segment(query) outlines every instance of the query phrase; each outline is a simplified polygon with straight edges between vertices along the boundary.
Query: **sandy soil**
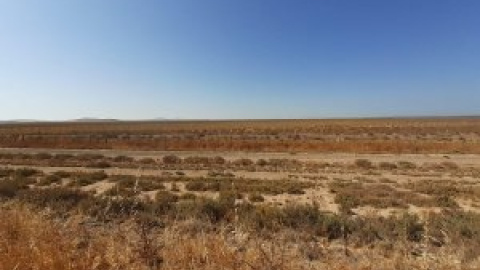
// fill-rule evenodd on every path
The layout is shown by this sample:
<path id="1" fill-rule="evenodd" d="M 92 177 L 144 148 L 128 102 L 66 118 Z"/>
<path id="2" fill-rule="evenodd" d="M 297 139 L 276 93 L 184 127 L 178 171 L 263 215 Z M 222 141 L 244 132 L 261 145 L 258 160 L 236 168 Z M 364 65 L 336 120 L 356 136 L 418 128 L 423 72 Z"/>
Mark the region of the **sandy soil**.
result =
<path id="1" fill-rule="evenodd" d="M 123 155 L 138 158 L 159 158 L 168 155 L 176 155 L 180 157 L 199 156 L 211 157 L 220 156 L 228 159 L 249 158 L 253 160 L 262 159 L 279 158 L 296 159 L 301 161 L 352 162 L 358 159 L 368 159 L 374 162 L 380 162 L 384 161 L 388 162 L 405 161 L 405 160 L 416 163 L 452 161 L 462 166 L 480 166 L 480 155 L 474 154 L 361 154 L 339 153 L 304 153 L 300 152 L 296 153 L 273 153 L 243 152 L 207 151 L 133 151 L 111 150 L 69 150 L 47 149 L 19 148 L 0 148 L 0 153 L 24 153 L 31 154 L 45 152 L 53 154 L 101 154 L 112 157 Z"/>
<path id="2" fill-rule="evenodd" d="M 25 153 L 30 154 L 42 152 L 47 152 L 53 154 L 65 153 L 70 154 L 102 154 L 106 156 L 114 156 L 123 155 L 133 157 L 138 159 L 147 157 L 158 158 L 167 155 L 176 155 L 183 158 L 190 156 L 221 156 L 227 159 L 249 158 L 253 160 L 259 159 L 282 158 L 308 161 L 351 164 L 357 159 L 367 159 L 376 163 L 384 161 L 388 162 L 407 161 L 418 164 L 451 161 L 462 167 L 480 167 L 480 155 L 457 154 L 453 155 L 417 154 L 404 154 L 400 155 L 386 154 L 304 153 L 263 153 L 241 152 L 203 152 L 141 151 L 95 150 L 63 150 L 41 149 L 0 149 L 0 153 Z M 308 203 L 315 202 L 323 209 L 333 212 L 338 212 L 338 205 L 334 202 L 335 194 L 331 193 L 327 183 L 338 179 L 352 181 L 372 181 L 378 183 L 385 179 L 395 184 L 397 189 L 402 189 L 398 186 L 410 181 L 439 180 L 459 180 L 476 184 L 480 184 L 480 179 L 473 177 L 459 177 L 453 176 L 447 172 L 427 172 L 423 174 L 413 171 L 401 175 L 388 171 L 381 171 L 373 175 L 358 170 L 348 171 L 324 171 L 320 173 L 292 172 L 254 172 L 238 170 L 233 172 L 235 178 L 243 178 L 273 180 L 289 179 L 293 181 L 313 181 L 318 184 L 313 188 L 305 190 L 306 194 L 298 195 L 283 194 L 275 196 L 264 195 L 265 202 L 280 205 L 284 205 L 290 202 Z M 88 172 L 102 170 L 111 175 L 162 176 L 166 174 L 174 175 L 178 170 L 113 168 L 100 169 L 77 167 L 41 167 L 28 165 L 27 167 L 32 167 L 42 170 L 47 173 L 58 171 L 77 171 Z M 399 209 L 375 209 L 371 207 L 360 207 L 354 210 L 357 214 L 364 215 L 374 214 L 386 216 L 395 213 Z M 111 188 L 114 184 L 103 181 L 83 188 L 87 190 L 94 190 L 101 193 Z M 479 202 L 458 200 L 458 202 L 463 209 L 471 211 L 480 212 Z M 207 177 L 209 170 L 181 170 L 187 177 Z M 407 211 L 421 214 L 425 209 L 412 206 Z M 216 193 L 200 192 L 195 194 L 208 197 L 215 197 Z M 186 192 L 183 184 L 179 183 L 179 194 Z M 145 197 L 154 198 L 155 192 L 144 193 Z M 27 166 L 17 165 L 7 165 L 7 167 L 21 168 Z M 429 211 L 440 211 L 440 209 L 429 209 Z M 167 189 L 170 190 L 169 183 L 166 183 Z"/>

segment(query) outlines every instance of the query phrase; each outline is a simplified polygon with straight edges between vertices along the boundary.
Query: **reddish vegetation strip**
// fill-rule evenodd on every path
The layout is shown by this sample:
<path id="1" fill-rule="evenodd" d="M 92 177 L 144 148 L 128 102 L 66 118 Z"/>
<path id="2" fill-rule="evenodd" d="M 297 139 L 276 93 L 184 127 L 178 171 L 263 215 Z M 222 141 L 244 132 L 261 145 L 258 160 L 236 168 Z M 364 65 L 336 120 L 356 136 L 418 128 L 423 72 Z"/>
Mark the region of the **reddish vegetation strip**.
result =
<path id="1" fill-rule="evenodd" d="M 70 123 L 51 123 L 4 125 L 0 126 L 0 147 L 76 149 L 121 149 L 125 150 L 216 151 L 242 151 L 287 152 L 302 151 L 309 152 L 381 153 L 465 153 L 476 154 L 480 153 L 480 119 L 372 119 L 370 120 L 307 120 L 219 121 L 151 122 Z"/>

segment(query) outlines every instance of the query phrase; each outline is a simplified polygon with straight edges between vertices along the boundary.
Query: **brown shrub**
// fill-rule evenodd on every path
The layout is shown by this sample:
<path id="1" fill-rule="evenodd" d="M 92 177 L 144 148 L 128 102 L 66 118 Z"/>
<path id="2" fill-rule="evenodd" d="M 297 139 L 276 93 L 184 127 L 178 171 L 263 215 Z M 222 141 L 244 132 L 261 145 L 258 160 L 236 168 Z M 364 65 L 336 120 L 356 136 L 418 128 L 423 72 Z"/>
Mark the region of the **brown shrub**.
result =
<path id="1" fill-rule="evenodd" d="M 360 168 L 365 169 L 370 169 L 374 167 L 373 164 L 370 160 L 364 159 L 359 159 L 355 160 L 355 165 Z"/>
<path id="2" fill-rule="evenodd" d="M 182 163 L 182 159 L 179 157 L 175 155 L 167 155 L 162 158 L 163 163 L 166 164 L 178 164 Z"/>

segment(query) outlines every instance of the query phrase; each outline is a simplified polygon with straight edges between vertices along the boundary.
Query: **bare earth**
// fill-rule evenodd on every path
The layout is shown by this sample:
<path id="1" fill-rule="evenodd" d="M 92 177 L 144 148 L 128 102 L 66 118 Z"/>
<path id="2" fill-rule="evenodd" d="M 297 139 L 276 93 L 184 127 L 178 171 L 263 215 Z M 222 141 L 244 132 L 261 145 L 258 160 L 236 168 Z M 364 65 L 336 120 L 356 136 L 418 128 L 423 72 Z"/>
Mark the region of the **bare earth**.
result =
<path id="1" fill-rule="evenodd" d="M 312 173 L 304 171 L 264 171 L 260 169 L 253 171 L 239 169 L 231 172 L 235 179 L 283 180 L 294 181 L 311 181 L 316 178 L 314 188 L 306 189 L 304 195 L 281 194 L 273 196 L 265 195 L 265 202 L 277 205 L 285 205 L 291 202 L 302 203 L 316 203 L 325 211 L 338 212 L 339 206 L 335 201 L 335 196 L 328 184 L 337 181 L 344 181 L 366 183 L 382 183 L 386 181 L 398 190 L 406 190 L 402 187 L 413 181 L 418 183 L 423 181 L 438 180 L 468 183 L 478 187 L 480 180 L 477 176 L 457 175 L 447 171 L 436 171 L 420 172 L 413 170 L 401 173 L 394 171 L 384 171 L 373 169 L 366 171 L 348 168 L 359 159 L 368 160 L 375 164 L 382 162 L 396 163 L 408 161 L 418 166 L 425 164 L 439 164 L 446 162 L 457 164 L 460 168 L 475 169 L 480 169 L 480 155 L 468 154 L 357 154 L 341 153 L 256 153 L 252 152 L 158 151 L 85 150 L 22 149 L 8 149 L 2 148 L 0 153 L 13 153 L 34 154 L 41 153 L 78 155 L 83 154 L 101 154 L 107 157 L 126 156 L 138 160 L 144 158 L 151 158 L 158 160 L 167 155 L 174 155 L 181 158 L 192 157 L 213 157 L 220 156 L 229 161 L 245 158 L 255 161 L 262 159 L 286 159 L 307 162 L 323 162 L 346 165 L 345 170 L 325 170 L 319 173 Z M 110 175 L 156 176 L 173 175 L 180 170 L 185 177 L 201 178 L 209 178 L 210 169 L 179 169 L 143 168 L 140 164 L 138 168 L 120 168 L 114 167 L 101 169 Z M 95 168 L 74 167 L 29 166 L 50 173 L 58 171 L 71 171 L 92 172 L 100 170 Z M 358 214 L 365 215 L 374 213 L 386 216 L 391 214 L 399 209 L 392 208 L 376 209 L 370 206 L 361 206 L 354 210 Z M 115 186 L 109 181 L 101 181 L 82 188 L 88 191 L 95 191 L 100 194 Z M 463 209 L 480 213 L 477 200 L 458 198 L 457 202 Z M 410 205 L 408 211 L 421 214 L 426 208 Z M 197 195 L 207 197 L 216 197 L 216 192 L 193 192 Z M 182 194 L 186 193 L 184 184 L 180 183 L 178 192 Z M 154 198 L 155 192 L 145 192 L 143 196 Z M 20 168 L 26 166 L 6 164 L 10 167 Z M 430 211 L 439 211 L 441 208 L 429 207 Z"/>
<path id="2" fill-rule="evenodd" d="M 368 159 L 374 162 L 380 162 L 384 161 L 388 162 L 407 161 L 418 163 L 432 162 L 433 163 L 449 160 L 461 165 L 468 166 L 480 166 L 480 154 L 362 154 L 340 153 L 306 153 L 300 152 L 296 153 L 274 152 L 263 153 L 261 152 L 201 151 L 142 151 L 120 150 L 102 150 L 78 149 L 74 150 L 68 149 L 53 149 L 31 148 L 0 148 L 0 153 L 21 153 L 32 154 L 46 152 L 53 154 L 101 154 L 106 156 L 113 157 L 122 155 L 137 158 L 158 158 L 167 155 L 176 155 L 182 158 L 192 156 L 211 157 L 220 156 L 227 159 L 248 158 L 253 160 L 274 158 L 281 159 L 285 158 L 290 159 L 296 159 L 302 161 L 351 162 L 357 159 Z"/>

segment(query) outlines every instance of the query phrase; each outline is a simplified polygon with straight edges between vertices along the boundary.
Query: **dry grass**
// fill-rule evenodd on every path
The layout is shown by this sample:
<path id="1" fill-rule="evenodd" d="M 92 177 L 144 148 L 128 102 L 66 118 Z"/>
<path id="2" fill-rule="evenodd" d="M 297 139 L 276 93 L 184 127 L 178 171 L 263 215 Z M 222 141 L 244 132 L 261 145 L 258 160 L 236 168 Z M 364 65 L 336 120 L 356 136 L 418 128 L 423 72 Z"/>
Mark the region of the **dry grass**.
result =
<path id="1" fill-rule="evenodd" d="M 438 193 L 431 193 L 427 194 L 435 196 L 429 196 L 416 193 L 420 190 L 415 188 L 415 191 L 398 190 L 394 187 L 388 184 L 372 184 L 346 182 L 335 181 L 330 184 L 331 191 L 336 194 L 335 197 L 335 202 L 339 204 L 342 212 L 349 213 L 354 208 L 362 206 L 371 206 L 377 208 L 407 208 L 411 205 L 422 207 L 440 207 L 455 208 L 459 205 L 452 199 L 451 194 L 447 193 L 442 194 Z M 428 184 L 426 185 L 421 186 L 425 188 Z"/>
<path id="2" fill-rule="evenodd" d="M 462 249 L 446 255 L 447 250 L 430 251 L 426 256 L 418 257 L 402 253 L 401 248 L 387 256 L 382 255 L 382 248 L 362 249 L 350 248 L 346 256 L 343 246 L 312 239 L 307 241 L 301 239 L 294 233 L 280 233 L 271 238 L 258 237 L 240 229 L 232 231 L 226 228 L 215 231 L 193 220 L 175 224 L 162 229 L 147 220 L 137 217 L 118 224 L 112 224 L 107 227 L 99 227 L 76 215 L 64 220 L 54 220 L 46 213 L 40 213 L 15 204 L 1 207 L 0 212 L 0 270 L 24 269 L 29 270 L 59 270 L 126 269 L 137 270 L 158 269 L 173 270 L 188 269 L 211 270 L 217 269 L 260 270 L 287 270 L 320 269 L 333 270 L 368 269 L 478 269 L 475 261 L 466 262 L 461 260 Z"/>
<path id="3" fill-rule="evenodd" d="M 480 215 L 464 207 L 466 203 L 478 203 L 480 191 L 478 184 L 479 169 L 441 157 L 434 163 L 423 163 L 411 158 L 383 161 L 374 157 L 338 161 L 324 160 L 308 161 L 264 155 L 257 159 L 247 155 L 219 156 L 187 156 L 182 154 L 153 157 L 112 156 L 97 154 L 53 154 L 45 152 L 33 154 L 0 154 L 0 164 L 47 167 L 89 167 L 78 172 L 0 168 L 0 270 L 86 269 L 111 270 L 193 269 L 278 270 L 323 269 L 327 270 L 422 269 L 480 269 Z M 408 119 L 363 120 L 313 120 L 113 123 L 27 124 L 0 126 L 0 147 L 90 148 L 99 149 L 278 151 L 292 153 L 304 151 L 362 153 L 480 153 L 480 120 Z M 338 213 L 326 207 L 334 198 L 343 210 Z M 94 187 L 103 184 L 113 187 L 105 192 L 95 192 Z M 365 212 L 356 215 L 354 208 L 364 206 Z M 145 172 L 136 168 L 150 169 L 151 176 L 141 175 Z M 287 198 L 280 207 L 273 199 Z M 395 209 L 390 216 L 382 214 L 391 208 Z M 449 176 L 459 181 L 445 181 Z M 106 168 L 105 173 L 96 169 Z"/>
<path id="4" fill-rule="evenodd" d="M 241 151 L 313 151 L 363 153 L 480 153 L 479 134 L 479 119 L 366 119 L 364 120 L 285 120 L 229 121 L 135 122 L 101 123 L 53 123 L 0 125 L 0 147 L 19 147 L 89 149 L 125 149 L 148 150 L 218 150 Z"/>

